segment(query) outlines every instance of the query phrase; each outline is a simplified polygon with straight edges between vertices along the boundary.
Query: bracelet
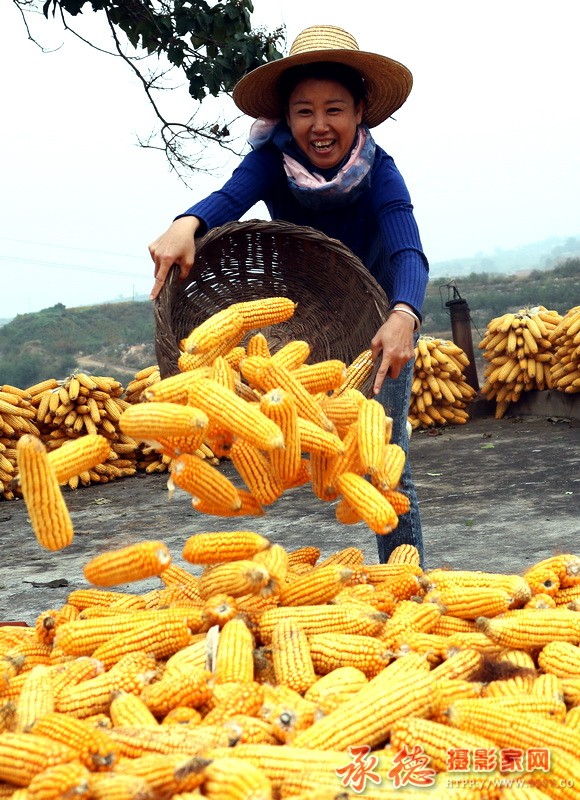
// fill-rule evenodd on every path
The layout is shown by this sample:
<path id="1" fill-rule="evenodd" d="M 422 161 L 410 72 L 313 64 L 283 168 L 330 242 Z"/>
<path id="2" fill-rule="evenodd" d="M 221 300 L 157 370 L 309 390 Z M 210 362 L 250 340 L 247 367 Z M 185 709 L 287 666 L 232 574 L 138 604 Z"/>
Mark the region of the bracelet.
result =
<path id="1" fill-rule="evenodd" d="M 397 311 L 405 313 L 412 317 L 414 320 L 414 331 L 417 331 L 420 327 L 421 323 L 419 317 L 412 311 L 408 308 L 401 306 L 394 306 L 390 311 Z"/>

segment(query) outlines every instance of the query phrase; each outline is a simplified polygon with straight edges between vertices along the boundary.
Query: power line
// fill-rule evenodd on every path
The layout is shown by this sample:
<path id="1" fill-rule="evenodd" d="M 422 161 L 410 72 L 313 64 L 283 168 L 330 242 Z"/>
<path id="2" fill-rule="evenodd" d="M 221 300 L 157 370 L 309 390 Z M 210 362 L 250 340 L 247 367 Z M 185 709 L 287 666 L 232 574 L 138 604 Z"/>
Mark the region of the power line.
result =
<path id="1" fill-rule="evenodd" d="M 140 256 L 133 254 L 124 254 L 87 248 L 75 247 L 68 245 L 61 245 L 50 243 L 4 237 L 0 236 L 0 241 L 13 242 L 23 244 L 29 244 L 37 246 L 57 248 L 57 249 L 74 250 L 81 252 L 86 252 L 106 255 L 119 256 L 127 258 L 141 259 L 144 256 Z"/>
<path id="2" fill-rule="evenodd" d="M 5 261 L 9 262 L 48 267 L 52 268 L 86 272 L 97 273 L 137 278 L 147 279 L 149 277 L 142 273 L 137 273 L 127 272 L 96 267 L 85 267 L 78 265 L 67 264 L 23 258 L 4 256 L 0 256 L 0 261 Z"/>

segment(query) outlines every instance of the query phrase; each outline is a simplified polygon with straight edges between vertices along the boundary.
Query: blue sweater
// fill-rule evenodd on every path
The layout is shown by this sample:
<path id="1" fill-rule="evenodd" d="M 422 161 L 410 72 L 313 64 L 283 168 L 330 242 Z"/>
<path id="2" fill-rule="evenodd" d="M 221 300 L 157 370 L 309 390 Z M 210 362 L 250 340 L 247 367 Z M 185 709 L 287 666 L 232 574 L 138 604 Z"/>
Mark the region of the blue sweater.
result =
<path id="1" fill-rule="evenodd" d="M 271 143 L 246 155 L 223 187 L 191 207 L 181 216 L 194 215 L 202 221 L 201 232 L 240 218 L 257 202 L 264 201 L 272 218 L 314 228 L 346 245 L 358 257 L 384 289 L 391 304 L 398 302 L 408 303 L 420 317 L 428 276 L 428 262 L 423 252 L 408 190 L 392 158 L 378 145 L 371 173 L 370 188 L 351 204 L 343 207 L 315 211 L 299 204 L 288 188 L 280 151 Z"/>

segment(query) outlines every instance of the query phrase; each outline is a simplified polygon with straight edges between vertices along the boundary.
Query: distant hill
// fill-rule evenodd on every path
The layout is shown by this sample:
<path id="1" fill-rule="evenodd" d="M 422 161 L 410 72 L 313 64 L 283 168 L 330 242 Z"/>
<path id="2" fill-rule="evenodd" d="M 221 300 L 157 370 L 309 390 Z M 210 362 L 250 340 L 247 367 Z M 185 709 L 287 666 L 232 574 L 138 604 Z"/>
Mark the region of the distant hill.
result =
<path id="1" fill-rule="evenodd" d="M 552 237 L 543 241 L 508 250 L 498 248 L 492 253 L 479 253 L 471 257 L 462 258 L 432 263 L 430 267 L 430 273 L 431 279 L 443 276 L 452 276 L 456 277 L 468 275 L 472 273 L 516 274 L 523 271 L 549 269 L 568 259 L 580 256 L 580 236 L 564 238 Z"/>

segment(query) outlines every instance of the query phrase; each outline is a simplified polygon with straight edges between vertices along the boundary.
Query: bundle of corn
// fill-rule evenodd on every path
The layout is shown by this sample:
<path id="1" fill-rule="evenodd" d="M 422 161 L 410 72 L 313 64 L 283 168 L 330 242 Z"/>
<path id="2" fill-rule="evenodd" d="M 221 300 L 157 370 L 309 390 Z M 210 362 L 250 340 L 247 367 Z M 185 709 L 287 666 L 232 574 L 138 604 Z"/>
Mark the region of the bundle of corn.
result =
<path id="1" fill-rule="evenodd" d="M 394 550 L 387 564 L 365 564 L 363 551 L 348 547 L 320 561 L 320 550 L 306 546 L 291 552 L 254 531 L 195 534 L 184 542 L 183 556 L 193 570 L 176 567 L 164 542 L 145 541 L 95 557 L 83 568 L 89 586 L 70 592 L 63 607 L 40 612 L 32 628 L 0 628 L 0 774 L 5 797 L 81 797 L 240 799 L 367 797 L 373 800 L 398 796 L 420 798 L 430 785 L 435 796 L 493 800 L 505 797 L 505 779 L 518 779 L 519 796 L 575 800 L 580 779 L 580 615 L 566 606 L 572 593 L 580 594 L 580 557 L 568 553 L 535 563 L 524 575 L 419 568 L 417 551 L 408 545 Z M 161 587 L 144 593 L 115 590 L 115 585 L 158 575 Z M 551 574 L 551 608 L 534 605 Z M 488 783 L 483 794 L 473 787 L 482 779 Z M 350 579 L 353 568 L 361 571 L 357 583 Z"/>
<path id="2" fill-rule="evenodd" d="M 476 392 L 466 381 L 464 371 L 469 361 L 464 351 L 453 342 L 428 336 L 420 335 L 415 350 L 415 362 L 409 416 L 409 420 L 413 429 L 426 428 L 448 424 L 464 424 L 470 418 L 467 409 Z"/>
<path id="3" fill-rule="evenodd" d="M 160 373 L 158 365 L 154 364 L 135 373 L 134 377 L 127 385 L 125 389 L 124 398 L 127 402 L 132 404 L 139 402 L 143 391 L 160 380 Z"/>
<path id="4" fill-rule="evenodd" d="M 558 325 L 562 318 L 557 312 L 541 306 L 523 308 L 514 313 L 509 312 L 489 322 L 485 335 L 479 345 L 485 359 L 490 362 L 484 373 L 485 381 L 481 391 L 489 400 L 496 399 L 495 419 L 502 419 L 510 404 L 518 401 L 523 391 L 542 390 L 553 386 L 549 367 L 553 357 L 553 348 L 550 339 L 550 334 Z"/>
<path id="5" fill-rule="evenodd" d="M 41 437 L 49 450 L 56 450 L 71 440 L 88 435 L 105 437 L 110 443 L 110 451 L 105 459 L 79 475 L 72 476 L 67 483 L 73 489 L 80 485 L 86 486 L 92 483 L 105 483 L 116 478 L 132 475 L 136 473 L 135 456 L 137 443 L 119 432 L 118 423 L 121 414 L 130 404 L 122 398 L 124 390 L 121 384 L 111 377 L 92 376 L 78 372 L 34 395 L 32 404 L 36 411 L 36 419 L 41 429 Z"/>
<path id="6" fill-rule="evenodd" d="M 294 310 L 294 303 L 286 298 L 275 297 L 237 303 L 209 317 L 183 341 L 183 351 L 194 359 L 177 374 L 161 380 L 144 390 L 141 403 L 126 408 L 118 422 L 125 435 L 150 445 L 171 459 L 171 483 L 193 494 L 193 506 L 200 512 L 224 516 L 264 513 L 264 507 L 273 504 L 286 489 L 309 482 L 317 498 L 329 501 L 341 498 L 336 517 L 345 523 L 364 521 L 375 533 L 388 533 L 398 525 L 398 515 L 409 510 L 409 499 L 397 490 L 405 460 L 403 448 L 390 442 L 392 422 L 379 402 L 364 397 L 353 385 L 345 364 L 337 359 L 306 364 L 310 349 L 305 341 L 291 340 L 271 354 L 259 332 L 249 339 L 247 351 L 237 343 L 252 330 L 287 320 Z M 217 456 L 230 458 L 245 486 L 239 487 L 211 464 L 204 463 L 197 450 L 205 443 Z"/>
<path id="7" fill-rule="evenodd" d="M 0 495 L 3 499 L 12 500 L 15 496 L 12 482 L 17 473 L 16 458 L 16 444 L 21 435 L 29 433 L 40 437 L 42 426 L 37 425 L 36 416 L 36 411 L 33 405 L 33 399 L 40 393 L 46 389 L 57 385 L 57 381 L 47 381 L 37 384 L 25 390 L 5 383 L 0 388 Z"/>
<path id="8" fill-rule="evenodd" d="M 580 306 L 575 306 L 567 312 L 549 334 L 553 358 L 550 369 L 550 374 L 553 388 L 567 393 L 575 393 L 580 392 Z"/>

